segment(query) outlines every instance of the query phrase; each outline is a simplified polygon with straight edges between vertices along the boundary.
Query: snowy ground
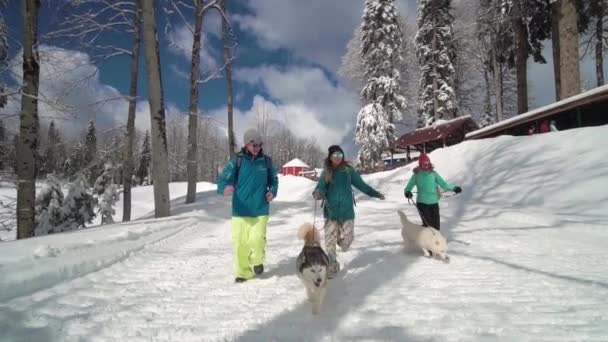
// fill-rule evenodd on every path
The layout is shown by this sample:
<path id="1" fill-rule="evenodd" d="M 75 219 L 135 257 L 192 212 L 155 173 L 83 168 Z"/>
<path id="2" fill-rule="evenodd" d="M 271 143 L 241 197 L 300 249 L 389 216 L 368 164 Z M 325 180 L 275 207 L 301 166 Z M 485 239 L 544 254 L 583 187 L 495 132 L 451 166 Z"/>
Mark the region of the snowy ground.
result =
<path id="1" fill-rule="evenodd" d="M 0 244 L 0 341 L 328 341 L 332 340 L 423 341 L 608 341 L 608 229 L 608 161 L 601 146 L 608 132 L 608 126 L 525 137 L 472 141 L 434 152 L 431 157 L 442 177 L 463 187 L 463 194 L 441 200 L 442 228 L 450 237 L 450 264 L 402 252 L 396 209 L 403 209 L 418 223 L 415 208 L 406 204 L 402 194 L 411 167 L 366 176 L 366 180 L 386 194 L 386 202 L 358 195 L 356 237 L 352 250 L 338 255 L 344 269 L 330 284 L 327 300 L 319 317 L 312 317 L 303 289 L 294 273 L 295 259 L 302 245 L 295 238 L 297 225 L 312 219 L 311 181 L 290 176 L 282 178 L 268 230 L 267 274 L 243 284 L 233 284 L 229 213 L 229 199 L 215 195 L 211 184 L 201 184 L 197 203 L 185 206 L 182 198 L 175 198 L 174 217 L 157 220 L 146 217 L 131 223 Z M 137 210 L 152 210 L 152 190 L 143 188 L 134 194 Z"/>

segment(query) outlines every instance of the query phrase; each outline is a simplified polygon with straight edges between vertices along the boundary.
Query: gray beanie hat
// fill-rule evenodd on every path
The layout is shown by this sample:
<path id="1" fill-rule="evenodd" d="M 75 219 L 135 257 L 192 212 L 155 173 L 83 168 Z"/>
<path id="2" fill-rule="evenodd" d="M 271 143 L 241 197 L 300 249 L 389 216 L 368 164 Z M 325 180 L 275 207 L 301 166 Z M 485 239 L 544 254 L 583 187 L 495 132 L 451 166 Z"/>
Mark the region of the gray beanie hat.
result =
<path id="1" fill-rule="evenodd" d="M 246 145 L 251 142 L 259 144 L 263 143 L 262 142 L 262 138 L 258 131 L 255 129 L 249 129 L 244 133 L 244 137 L 243 139 L 244 145 Z"/>

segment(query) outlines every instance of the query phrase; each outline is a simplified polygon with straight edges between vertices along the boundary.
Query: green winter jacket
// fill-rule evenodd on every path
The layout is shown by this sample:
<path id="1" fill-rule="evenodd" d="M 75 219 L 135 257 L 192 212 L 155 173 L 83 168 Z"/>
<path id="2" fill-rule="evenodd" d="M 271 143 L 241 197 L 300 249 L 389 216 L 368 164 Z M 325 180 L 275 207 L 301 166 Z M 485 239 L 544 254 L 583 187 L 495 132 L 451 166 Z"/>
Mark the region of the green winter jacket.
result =
<path id="1" fill-rule="evenodd" d="M 455 185 L 445 182 L 443 178 L 434 170 L 428 171 L 423 171 L 416 168 L 414 170 L 414 174 L 410 179 L 405 188 L 404 192 L 412 191 L 413 187 L 417 186 L 417 193 L 416 202 L 426 204 L 436 204 L 439 200 L 439 196 L 437 186 L 439 186 L 445 190 L 454 190 Z"/>
<path id="2" fill-rule="evenodd" d="M 255 158 L 244 149 L 238 155 L 242 157 L 236 186 L 235 184 L 237 157 L 232 158 L 226 166 L 222 174 L 217 183 L 217 193 L 223 194 L 225 187 L 229 185 L 235 185 L 235 187 L 232 197 L 232 216 L 239 217 L 252 217 L 265 216 L 269 214 L 269 203 L 265 196 L 270 191 L 276 198 L 278 189 L 278 179 L 276 170 L 270 161 L 268 170 L 265 157 L 262 150 Z"/>
<path id="3" fill-rule="evenodd" d="M 353 220 L 355 216 L 353 194 L 351 186 L 353 186 L 367 195 L 371 197 L 380 198 L 380 193 L 364 182 L 359 173 L 353 168 L 349 166 L 339 166 L 333 171 L 331 184 L 326 183 L 325 176 L 325 169 L 321 174 L 315 190 L 320 192 L 325 200 L 324 205 L 324 217 L 327 219 L 335 220 L 341 223 L 346 221 Z"/>

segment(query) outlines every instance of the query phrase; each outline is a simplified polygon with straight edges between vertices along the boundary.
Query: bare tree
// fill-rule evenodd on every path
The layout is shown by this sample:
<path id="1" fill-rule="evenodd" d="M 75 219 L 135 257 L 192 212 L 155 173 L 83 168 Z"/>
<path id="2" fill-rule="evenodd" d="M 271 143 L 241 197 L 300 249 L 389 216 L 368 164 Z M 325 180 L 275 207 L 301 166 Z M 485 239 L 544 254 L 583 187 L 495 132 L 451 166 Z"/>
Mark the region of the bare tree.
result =
<path id="1" fill-rule="evenodd" d="M 134 170 L 133 152 L 135 136 L 135 127 L 136 105 L 138 72 L 139 68 L 139 56 L 141 21 L 141 0 L 135 0 L 137 7 L 134 22 L 134 38 L 133 47 L 131 51 L 131 65 L 130 78 L 129 101 L 127 127 L 127 143 L 125 146 L 123 167 L 123 221 L 130 221 L 131 215 L 131 199 L 132 177 Z"/>
<path id="2" fill-rule="evenodd" d="M 222 36 L 224 53 L 225 69 L 227 85 L 227 94 L 228 128 L 228 147 L 231 159 L 236 155 L 236 142 L 234 134 L 233 109 L 233 91 L 231 67 L 232 53 L 229 43 L 228 30 L 229 29 L 227 20 L 222 19 Z M 222 0 L 221 4 L 221 8 L 225 16 L 227 16 L 226 9 L 226 0 Z"/>
<path id="3" fill-rule="evenodd" d="M 151 123 L 152 153 L 152 175 L 154 183 L 155 217 L 164 217 L 170 215 L 170 201 L 168 181 L 168 168 L 167 145 L 165 114 L 160 64 L 160 60 L 157 36 L 156 23 L 154 7 L 154 1 L 142 1 L 143 21 L 143 35 L 145 51 L 146 69 L 148 84 L 148 93 L 150 109 Z"/>
<path id="4" fill-rule="evenodd" d="M 198 104 L 199 90 L 198 81 L 200 73 L 200 63 L 201 35 L 203 15 L 203 0 L 195 0 L 196 5 L 195 12 L 195 22 L 192 52 L 190 84 L 189 118 L 188 143 L 188 163 L 187 161 L 188 185 L 186 199 L 186 203 L 194 203 L 196 196 L 197 168 L 197 161 L 198 125 L 197 121 L 198 117 Z"/>
<path id="5" fill-rule="evenodd" d="M 40 71 L 38 49 L 38 10 L 40 6 L 39 0 L 25 0 L 25 4 L 23 40 L 23 87 L 21 101 L 20 128 L 19 139 L 17 151 L 17 169 L 18 177 L 17 200 L 17 240 L 33 236 L 34 232 L 35 207 L 36 153 L 38 146 L 39 125 L 38 116 L 38 92 Z"/>

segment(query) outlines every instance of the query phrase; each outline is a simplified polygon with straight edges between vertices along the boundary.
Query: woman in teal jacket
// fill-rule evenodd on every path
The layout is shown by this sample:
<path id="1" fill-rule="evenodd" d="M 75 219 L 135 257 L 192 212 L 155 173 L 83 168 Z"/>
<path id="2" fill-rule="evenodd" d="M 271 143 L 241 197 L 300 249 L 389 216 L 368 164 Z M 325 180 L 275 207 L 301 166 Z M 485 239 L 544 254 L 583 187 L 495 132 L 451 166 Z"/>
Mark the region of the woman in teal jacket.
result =
<path id="1" fill-rule="evenodd" d="M 348 250 L 354 239 L 354 200 L 351 185 L 369 196 L 384 200 L 384 196 L 364 182 L 358 172 L 344 160 L 344 153 L 340 146 L 333 145 L 328 148 L 328 156 L 313 195 L 316 200 L 324 199 L 323 211 L 326 222 L 324 227 L 326 251 L 330 261 L 328 276 L 333 277 L 340 269 L 336 254 L 336 244 L 344 251 Z"/>
<path id="2" fill-rule="evenodd" d="M 256 130 L 248 130 L 244 136 L 245 145 L 239 154 L 230 160 L 218 181 L 217 192 L 226 196 L 232 196 L 232 236 L 235 255 L 235 264 L 236 282 L 242 282 L 264 272 L 263 264 L 265 259 L 266 229 L 269 218 L 269 203 L 276 197 L 278 189 L 278 180 L 277 173 L 270 158 L 263 153 L 261 137 Z"/>
<path id="3" fill-rule="evenodd" d="M 416 205 L 424 227 L 430 226 L 440 231 L 440 217 L 438 201 L 439 197 L 438 186 L 445 190 L 453 191 L 457 193 L 461 193 L 461 187 L 445 182 L 441 176 L 434 170 L 429 157 L 425 154 L 421 154 L 418 161 L 420 165 L 413 170 L 414 175 L 411 177 L 404 190 L 404 196 L 410 200 L 413 196 L 411 191 L 415 185 L 417 189 Z"/>

